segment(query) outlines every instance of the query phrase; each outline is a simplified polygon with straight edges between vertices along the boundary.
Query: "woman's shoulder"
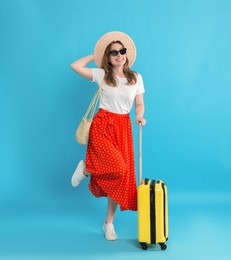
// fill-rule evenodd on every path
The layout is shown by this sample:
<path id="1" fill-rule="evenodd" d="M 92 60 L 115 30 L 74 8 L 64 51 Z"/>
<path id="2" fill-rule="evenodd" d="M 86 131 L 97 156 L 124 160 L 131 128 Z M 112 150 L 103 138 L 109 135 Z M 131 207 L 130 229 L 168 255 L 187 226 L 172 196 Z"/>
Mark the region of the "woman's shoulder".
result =
<path id="1" fill-rule="evenodd" d="M 136 72 L 135 73 L 137 77 L 138 78 L 142 78 L 142 75 L 140 73 Z"/>
<path id="2" fill-rule="evenodd" d="M 138 82 L 143 81 L 142 75 L 139 73 L 135 71 L 134 71 L 137 81 Z"/>
<path id="3" fill-rule="evenodd" d="M 137 72 L 135 72 L 136 74 L 137 84 L 139 85 L 143 85 L 143 78 L 141 74 Z"/>
<path id="4" fill-rule="evenodd" d="M 102 81 L 104 77 L 105 73 L 104 69 L 98 68 L 91 68 L 93 76 L 93 80 L 91 81 L 96 82 L 99 84 L 101 84 Z"/>

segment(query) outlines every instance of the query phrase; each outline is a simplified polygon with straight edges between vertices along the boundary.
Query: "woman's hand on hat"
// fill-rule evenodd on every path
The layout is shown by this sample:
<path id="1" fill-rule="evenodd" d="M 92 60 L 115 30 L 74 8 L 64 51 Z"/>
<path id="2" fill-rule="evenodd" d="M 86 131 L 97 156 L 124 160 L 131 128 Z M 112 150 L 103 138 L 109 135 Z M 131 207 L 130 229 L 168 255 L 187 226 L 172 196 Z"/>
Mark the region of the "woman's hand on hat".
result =
<path id="1" fill-rule="evenodd" d="M 142 117 L 136 117 L 136 123 L 142 126 L 144 126 L 146 124 L 146 120 Z"/>

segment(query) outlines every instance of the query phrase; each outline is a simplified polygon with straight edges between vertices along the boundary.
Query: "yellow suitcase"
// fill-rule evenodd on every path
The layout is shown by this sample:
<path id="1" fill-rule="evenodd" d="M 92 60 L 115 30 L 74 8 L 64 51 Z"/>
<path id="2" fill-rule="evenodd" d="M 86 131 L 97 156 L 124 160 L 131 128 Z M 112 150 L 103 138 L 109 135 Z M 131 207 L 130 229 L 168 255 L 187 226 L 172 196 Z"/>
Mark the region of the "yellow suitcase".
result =
<path id="1" fill-rule="evenodd" d="M 138 240 L 143 250 L 147 250 L 149 244 L 159 244 L 164 251 L 167 247 L 165 243 L 168 239 L 168 201 L 167 186 L 163 181 L 159 180 L 150 180 L 148 179 L 142 180 L 142 138 L 142 128 L 143 127 L 139 126 L 139 158 L 138 162 L 139 174 L 139 181 L 140 185 L 138 187 Z"/>

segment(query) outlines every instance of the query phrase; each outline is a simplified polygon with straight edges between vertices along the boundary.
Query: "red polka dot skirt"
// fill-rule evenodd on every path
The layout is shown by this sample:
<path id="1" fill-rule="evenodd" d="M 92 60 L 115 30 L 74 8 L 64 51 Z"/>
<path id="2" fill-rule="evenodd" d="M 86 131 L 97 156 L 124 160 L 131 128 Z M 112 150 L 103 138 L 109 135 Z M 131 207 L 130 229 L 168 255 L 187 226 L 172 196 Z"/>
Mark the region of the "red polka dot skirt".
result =
<path id="1" fill-rule="evenodd" d="M 134 160 L 134 152 L 131 121 L 129 115 L 130 114 L 115 114 L 102 109 L 99 109 L 93 120 L 90 131 L 90 135 L 87 148 L 86 161 L 86 170 L 91 173 L 89 188 L 93 195 L 97 197 L 107 196 L 111 198 L 120 205 L 120 210 L 137 210 L 137 195 Z"/>

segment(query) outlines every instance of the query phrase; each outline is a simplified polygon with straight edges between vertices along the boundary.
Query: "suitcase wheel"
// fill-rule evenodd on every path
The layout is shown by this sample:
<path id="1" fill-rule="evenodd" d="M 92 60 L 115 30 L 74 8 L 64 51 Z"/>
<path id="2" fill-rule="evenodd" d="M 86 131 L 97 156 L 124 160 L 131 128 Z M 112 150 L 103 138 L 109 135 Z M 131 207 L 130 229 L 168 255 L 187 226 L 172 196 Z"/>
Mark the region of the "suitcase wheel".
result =
<path id="1" fill-rule="evenodd" d="M 160 243 L 161 250 L 166 250 L 167 247 L 166 244 L 162 243 Z"/>
<path id="2" fill-rule="evenodd" d="M 147 250 L 148 248 L 147 244 L 142 242 L 140 244 L 143 250 Z"/>

